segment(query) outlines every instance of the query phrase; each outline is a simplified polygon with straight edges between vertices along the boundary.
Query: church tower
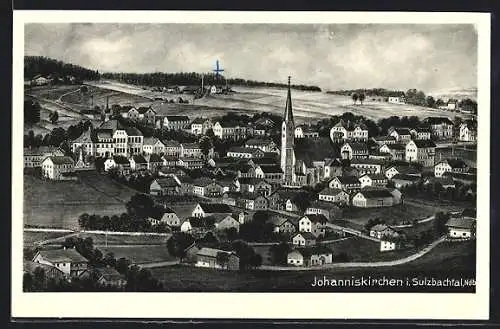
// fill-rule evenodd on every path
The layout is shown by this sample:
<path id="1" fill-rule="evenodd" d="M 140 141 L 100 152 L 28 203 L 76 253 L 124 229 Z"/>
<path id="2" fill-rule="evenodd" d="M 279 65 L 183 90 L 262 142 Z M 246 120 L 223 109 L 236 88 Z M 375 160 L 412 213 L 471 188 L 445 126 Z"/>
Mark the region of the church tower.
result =
<path id="1" fill-rule="evenodd" d="M 284 115 L 282 124 L 281 133 L 282 136 L 281 141 L 281 168 L 284 174 L 284 185 L 292 185 L 295 181 L 295 162 L 296 162 L 294 150 L 294 137 L 295 127 L 293 119 L 292 106 L 290 84 L 290 77 L 288 77 L 288 87 L 286 103 Z"/>

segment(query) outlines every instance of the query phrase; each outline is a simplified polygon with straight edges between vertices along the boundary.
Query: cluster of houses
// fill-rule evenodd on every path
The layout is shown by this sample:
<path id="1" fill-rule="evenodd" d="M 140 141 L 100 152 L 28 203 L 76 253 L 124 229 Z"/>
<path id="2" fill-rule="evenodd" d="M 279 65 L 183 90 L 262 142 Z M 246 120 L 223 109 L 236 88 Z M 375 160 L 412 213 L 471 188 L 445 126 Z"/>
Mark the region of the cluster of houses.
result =
<path id="1" fill-rule="evenodd" d="M 29 81 L 30 85 L 39 86 L 48 85 L 59 82 L 64 82 L 74 84 L 78 83 L 78 81 L 76 77 L 69 75 L 62 77 L 58 77 L 51 74 L 48 75 L 48 76 L 44 76 L 39 74 L 35 76 Z"/>
<path id="2" fill-rule="evenodd" d="M 49 249 L 37 251 L 32 260 L 28 260 L 24 261 L 24 273 L 33 273 L 38 266 L 45 271 L 46 278 L 58 281 L 63 280 L 70 282 L 75 278 L 87 278 L 91 276 L 95 277 L 99 285 L 113 287 L 121 289 L 124 288 L 127 282 L 126 278 L 115 269 L 109 266 L 103 267 L 94 267 L 90 265 L 88 260 L 73 248 L 63 248 L 61 249 Z"/>

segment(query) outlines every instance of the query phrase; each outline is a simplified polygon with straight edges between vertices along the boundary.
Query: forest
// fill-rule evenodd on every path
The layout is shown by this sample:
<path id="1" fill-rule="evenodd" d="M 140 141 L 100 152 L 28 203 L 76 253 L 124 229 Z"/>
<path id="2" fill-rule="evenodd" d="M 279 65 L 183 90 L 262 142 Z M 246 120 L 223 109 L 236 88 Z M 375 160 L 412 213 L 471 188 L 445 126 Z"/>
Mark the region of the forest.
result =
<path id="1" fill-rule="evenodd" d="M 57 60 L 42 56 L 24 56 L 24 76 L 25 80 L 30 80 L 39 75 L 46 77 L 50 76 L 54 78 L 63 78 L 67 76 L 72 76 L 81 81 L 88 80 L 99 80 L 99 71 L 95 71 L 76 65 L 67 63 Z"/>

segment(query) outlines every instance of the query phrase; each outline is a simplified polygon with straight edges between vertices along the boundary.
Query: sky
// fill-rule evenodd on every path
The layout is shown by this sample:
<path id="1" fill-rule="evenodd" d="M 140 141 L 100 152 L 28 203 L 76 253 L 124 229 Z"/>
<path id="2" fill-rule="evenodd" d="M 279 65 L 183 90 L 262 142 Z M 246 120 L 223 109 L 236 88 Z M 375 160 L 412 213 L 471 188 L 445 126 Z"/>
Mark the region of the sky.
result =
<path id="1" fill-rule="evenodd" d="M 355 24 L 191 24 L 45 24 L 25 25 L 25 55 L 41 55 L 105 72 L 209 72 L 215 67 L 215 60 L 219 59 L 226 77 L 286 83 L 288 75 L 292 76 L 292 83 L 316 85 L 325 90 L 378 87 L 403 90 L 414 88 L 429 92 L 434 91 L 477 87 L 477 33 L 473 25 L 461 25 L 441 24 L 437 25 Z"/>

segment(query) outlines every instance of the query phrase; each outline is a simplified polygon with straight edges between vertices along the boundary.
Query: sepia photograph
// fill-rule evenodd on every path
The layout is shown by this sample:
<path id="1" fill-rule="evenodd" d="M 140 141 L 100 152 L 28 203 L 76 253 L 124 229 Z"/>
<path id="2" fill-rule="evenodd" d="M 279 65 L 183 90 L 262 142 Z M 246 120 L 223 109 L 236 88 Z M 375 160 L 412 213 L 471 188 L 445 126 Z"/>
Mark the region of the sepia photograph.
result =
<path id="1" fill-rule="evenodd" d="M 20 20 L 20 52 L 14 55 L 14 79 L 19 147 L 13 149 L 17 170 L 18 217 L 12 219 L 20 229 L 17 247 L 19 295 L 37 298 L 45 293 L 90 293 L 94 300 L 111 293 L 118 299 L 146 292 L 163 299 L 176 293 L 223 293 L 236 304 L 240 293 L 290 293 L 313 306 L 316 296 L 356 295 L 391 296 L 420 295 L 428 301 L 441 294 L 451 299 L 477 295 L 480 281 L 487 295 L 489 282 L 481 281 L 479 274 L 487 276 L 488 258 L 476 256 L 481 242 L 488 257 L 489 205 L 489 71 L 484 72 L 478 21 L 484 17 L 464 14 L 453 20 L 425 19 L 425 14 L 412 19 L 387 20 L 373 12 L 368 20 L 314 19 L 298 22 L 267 21 L 231 20 L 232 12 L 218 19 L 170 21 L 165 21 L 85 20 Z"/>

